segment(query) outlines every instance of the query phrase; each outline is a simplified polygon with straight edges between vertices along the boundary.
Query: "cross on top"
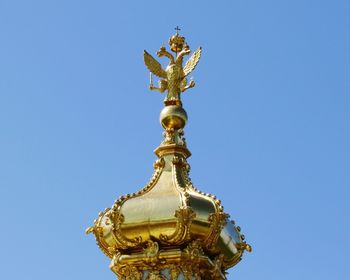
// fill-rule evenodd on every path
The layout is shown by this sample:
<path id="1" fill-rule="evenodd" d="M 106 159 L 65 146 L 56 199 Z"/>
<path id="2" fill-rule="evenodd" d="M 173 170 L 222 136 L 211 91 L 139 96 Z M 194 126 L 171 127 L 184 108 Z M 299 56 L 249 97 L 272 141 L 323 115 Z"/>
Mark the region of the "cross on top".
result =
<path id="1" fill-rule="evenodd" d="M 176 29 L 176 34 L 179 35 L 179 31 L 182 30 L 178 27 L 180 26 L 176 26 L 175 31 Z"/>

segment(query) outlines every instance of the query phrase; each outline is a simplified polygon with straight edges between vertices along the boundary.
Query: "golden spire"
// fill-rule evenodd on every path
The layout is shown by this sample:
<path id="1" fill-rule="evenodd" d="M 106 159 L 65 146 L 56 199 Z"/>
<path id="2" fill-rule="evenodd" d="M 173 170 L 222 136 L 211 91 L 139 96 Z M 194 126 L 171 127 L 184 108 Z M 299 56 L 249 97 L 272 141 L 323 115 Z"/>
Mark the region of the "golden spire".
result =
<path id="1" fill-rule="evenodd" d="M 177 53 L 175 58 L 162 46 L 157 56 L 166 56 L 171 61 L 164 71 L 161 66 L 154 58 L 145 51 L 145 64 L 152 73 L 162 78 L 159 89 L 151 84 L 150 88 L 163 92 L 168 91 L 160 117 L 161 123 L 164 128 L 164 139 L 155 152 L 158 157 L 154 164 L 154 173 L 148 184 L 142 189 L 134 193 L 123 196 L 116 200 L 111 207 L 100 213 L 93 226 L 87 229 L 87 233 L 94 233 L 98 246 L 111 260 L 110 267 L 112 271 L 116 273 L 119 279 L 132 280 L 168 280 L 187 279 L 196 280 L 225 279 L 226 270 L 239 262 L 244 251 L 251 251 L 251 247 L 245 242 L 240 230 L 224 211 L 220 201 L 215 196 L 201 192 L 193 185 L 189 177 L 190 166 L 186 160 L 191 154 L 186 145 L 183 129 L 187 120 L 187 116 L 180 99 L 180 94 L 189 88 L 194 86 L 194 81 L 187 84 L 186 77 L 196 66 L 201 54 L 201 47 L 197 50 L 183 67 L 182 58 L 190 53 L 189 47 L 185 42 L 185 38 L 180 36 L 177 29 L 177 33 L 169 39 L 170 49 Z"/>

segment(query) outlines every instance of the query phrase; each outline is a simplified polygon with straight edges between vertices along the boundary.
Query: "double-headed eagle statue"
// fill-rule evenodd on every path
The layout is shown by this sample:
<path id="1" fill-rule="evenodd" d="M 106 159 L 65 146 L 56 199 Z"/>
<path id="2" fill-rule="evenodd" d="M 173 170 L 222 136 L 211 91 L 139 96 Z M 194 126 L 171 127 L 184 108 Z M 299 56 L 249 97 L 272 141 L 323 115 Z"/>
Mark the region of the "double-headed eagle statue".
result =
<path id="1" fill-rule="evenodd" d="M 157 90 L 162 93 L 168 91 L 167 95 L 164 101 L 165 105 L 181 105 L 181 101 L 180 94 L 190 88 L 195 87 L 195 82 L 191 79 L 189 83 L 188 83 L 186 78 L 194 69 L 198 63 L 201 55 L 201 48 L 197 49 L 183 67 L 183 57 L 190 54 L 191 51 L 189 47 L 185 42 L 185 38 L 176 33 L 169 40 L 170 50 L 176 53 L 175 57 L 162 46 L 157 53 L 158 57 L 168 57 L 170 61 L 165 70 L 162 68 L 161 64 L 146 51 L 144 51 L 144 61 L 147 67 L 150 71 L 150 84 L 149 88 L 152 90 Z M 152 73 L 161 78 L 158 83 L 159 87 L 155 87 L 152 83 Z"/>

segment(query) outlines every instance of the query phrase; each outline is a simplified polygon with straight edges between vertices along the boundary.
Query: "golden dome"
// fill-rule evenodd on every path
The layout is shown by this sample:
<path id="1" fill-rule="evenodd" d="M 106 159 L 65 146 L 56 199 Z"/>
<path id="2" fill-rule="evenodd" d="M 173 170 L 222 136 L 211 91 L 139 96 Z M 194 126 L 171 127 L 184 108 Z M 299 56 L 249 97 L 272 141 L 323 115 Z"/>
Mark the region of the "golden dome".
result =
<path id="1" fill-rule="evenodd" d="M 102 212 L 87 232 L 94 232 L 99 248 L 111 259 L 110 268 L 118 275 L 119 279 L 181 279 L 180 275 L 186 279 L 225 279 L 225 270 L 239 262 L 244 250 L 251 251 L 250 246 L 244 242 L 244 236 L 240 234 L 240 230 L 223 210 L 221 203 L 215 196 L 203 193 L 194 187 L 189 177 L 190 168 L 187 159 L 191 154 L 186 145 L 183 129 L 187 120 L 187 115 L 181 104 L 178 105 L 166 105 L 162 111 L 160 118 L 161 124 L 165 128 L 163 141 L 155 151 L 158 158 L 154 164 L 154 173 L 148 184 L 138 192 L 122 196 L 109 208 Z"/>

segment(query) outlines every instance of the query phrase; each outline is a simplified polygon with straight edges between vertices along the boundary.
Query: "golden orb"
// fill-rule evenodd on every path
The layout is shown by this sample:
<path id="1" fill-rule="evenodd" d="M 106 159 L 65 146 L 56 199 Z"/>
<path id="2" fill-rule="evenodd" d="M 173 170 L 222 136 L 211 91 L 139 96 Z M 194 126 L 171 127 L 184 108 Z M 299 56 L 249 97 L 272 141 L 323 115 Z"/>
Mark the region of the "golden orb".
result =
<path id="1" fill-rule="evenodd" d="M 160 122 L 164 128 L 183 129 L 187 121 L 187 115 L 186 111 L 181 107 L 183 106 L 175 105 L 170 105 L 164 107 L 160 114 Z"/>

